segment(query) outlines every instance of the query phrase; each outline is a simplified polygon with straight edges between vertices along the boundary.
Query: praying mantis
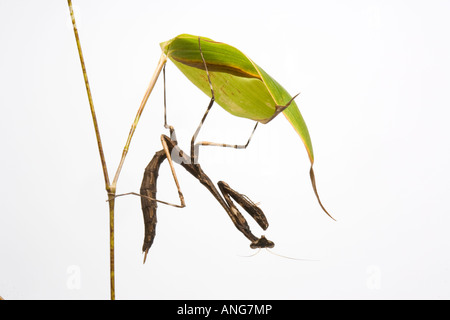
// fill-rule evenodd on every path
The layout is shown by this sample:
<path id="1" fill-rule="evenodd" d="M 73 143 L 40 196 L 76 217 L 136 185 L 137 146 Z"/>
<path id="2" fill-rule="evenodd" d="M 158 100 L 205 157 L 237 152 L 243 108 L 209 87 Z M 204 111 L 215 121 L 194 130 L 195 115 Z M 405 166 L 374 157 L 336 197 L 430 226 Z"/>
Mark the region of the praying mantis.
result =
<path id="1" fill-rule="evenodd" d="M 254 218 L 263 229 L 268 227 L 267 221 L 260 208 L 244 195 L 237 192 L 226 183 L 221 181 L 218 185 L 223 197 L 215 188 L 211 181 L 201 169 L 197 159 L 200 146 L 212 146 L 244 149 L 248 146 L 259 123 L 267 124 L 282 112 L 300 137 L 306 149 L 311 164 L 310 177 L 313 189 L 320 206 L 326 214 L 334 220 L 322 204 L 317 189 L 313 168 L 314 158 L 311 140 L 306 124 L 294 100 L 298 95 L 292 96 L 276 81 L 241 51 L 227 44 L 214 41 L 205 37 L 182 34 L 168 41 L 161 43 L 162 54 L 132 124 L 117 170 L 112 182 L 110 182 L 88 79 L 71 0 L 68 0 L 68 4 L 91 112 L 108 196 L 110 224 L 110 277 L 111 299 L 115 299 L 114 256 L 114 208 L 117 182 L 142 112 L 161 72 L 165 73 L 165 65 L 168 59 L 198 88 L 211 98 L 197 129 L 193 134 L 190 145 L 190 156 L 183 152 L 177 144 L 174 128 L 167 124 L 166 106 L 164 102 L 164 127 L 170 130 L 170 137 L 161 135 L 162 150 L 157 152 L 147 167 L 145 172 L 140 195 L 144 214 L 145 236 L 143 249 L 145 253 L 144 262 L 155 235 L 156 215 L 156 202 L 182 208 L 186 206 L 174 167 L 174 162 L 181 165 L 211 191 L 227 212 L 237 228 L 251 241 L 251 248 L 273 247 L 274 243 L 262 236 L 258 238 L 252 234 L 245 220 L 232 202 L 231 197 Z M 238 145 L 204 141 L 196 142 L 197 137 L 215 102 L 232 115 L 255 121 L 255 126 L 246 144 Z M 156 199 L 156 180 L 159 167 L 164 159 L 168 159 L 173 178 L 177 187 L 180 203 L 176 205 Z"/>
<path id="2" fill-rule="evenodd" d="M 203 37 L 183 34 L 161 44 L 163 55 L 167 56 L 192 82 L 210 97 L 210 101 L 204 114 L 196 130 L 191 139 L 189 157 L 178 148 L 173 127 L 167 124 L 166 111 L 166 103 L 164 103 L 164 127 L 170 130 L 171 138 L 163 135 L 161 139 L 163 150 L 156 154 L 146 169 L 141 187 L 141 199 L 145 225 L 145 236 L 143 248 L 144 255 L 144 261 L 155 236 L 156 216 L 156 202 L 167 204 L 180 208 L 185 207 L 184 197 L 180 188 L 172 159 L 174 154 L 178 159 L 180 164 L 208 188 L 225 209 L 236 226 L 251 242 L 251 248 L 273 247 L 274 243 L 263 236 L 258 238 L 252 234 L 245 219 L 231 201 L 230 195 L 255 219 L 264 230 L 269 226 L 262 211 L 251 200 L 232 189 L 222 181 L 217 183 L 226 201 L 224 201 L 198 163 L 198 152 L 200 146 L 211 146 L 244 149 L 250 144 L 252 137 L 260 122 L 264 124 L 268 123 L 278 115 L 290 107 L 295 109 L 286 115 L 302 138 L 309 153 L 312 162 L 313 158 L 311 142 L 308 131 L 294 100 L 297 95 L 292 97 L 264 71 L 237 49 L 226 44 L 217 42 Z M 227 111 L 235 116 L 247 118 L 256 122 L 252 132 L 245 145 L 237 145 L 205 141 L 196 143 L 197 137 L 211 109 L 216 101 Z M 159 166 L 164 159 L 164 155 L 168 159 L 179 196 L 180 204 L 176 205 L 161 201 L 156 199 L 156 179 Z M 313 187 L 318 200 L 324 211 L 332 218 L 323 206 L 317 192 L 313 170 L 311 165 L 310 174 Z M 165 67 L 163 67 L 164 83 L 164 99 L 165 97 Z M 282 105 L 276 101 L 285 101 Z"/>

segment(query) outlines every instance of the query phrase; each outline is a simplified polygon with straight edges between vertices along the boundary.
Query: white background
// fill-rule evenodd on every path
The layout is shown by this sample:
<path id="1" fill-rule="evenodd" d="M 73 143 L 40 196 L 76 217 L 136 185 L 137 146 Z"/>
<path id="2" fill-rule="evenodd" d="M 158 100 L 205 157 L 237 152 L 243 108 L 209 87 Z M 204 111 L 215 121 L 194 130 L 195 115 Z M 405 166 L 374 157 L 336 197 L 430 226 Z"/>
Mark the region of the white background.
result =
<path id="1" fill-rule="evenodd" d="M 116 199 L 116 298 L 121 299 L 438 299 L 449 298 L 450 272 L 449 145 L 450 26 L 449 1 L 73 1 L 111 179 L 114 174 L 132 121 L 160 55 L 159 43 L 182 33 L 200 35 L 237 46 L 276 79 L 292 94 L 302 92 L 296 100 L 310 130 L 316 158 L 315 171 L 321 200 L 338 221 L 334 222 L 320 210 L 309 182 L 309 160 L 300 139 L 283 116 L 258 129 L 247 151 L 204 147 L 199 159 L 213 181 L 223 180 L 261 205 L 271 225 L 265 233 L 249 218 L 254 234 L 264 234 L 276 243 L 273 252 L 295 258 L 318 261 L 303 261 L 281 258 L 263 250 L 255 257 L 242 257 L 255 253 L 208 191 L 180 167 L 176 167 L 188 207 L 183 210 L 159 205 L 157 235 L 146 264 L 142 264 L 143 223 L 139 197 L 132 196 Z M 109 231 L 106 195 L 93 127 L 66 1 L 1 1 L 0 6 L 0 144 L 0 295 L 7 299 L 109 299 Z M 145 166 L 157 150 L 163 129 L 162 81 L 158 82 L 139 124 L 118 183 L 118 193 L 138 191 Z M 169 122 L 176 127 L 182 148 L 186 150 L 209 100 L 169 62 L 167 68 Z M 254 123 L 249 120 L 235 118 L 215 105 L 199 139 L 229 143 L 245 143 Z M 161 168 L 158 198 L 177 202 L 177 194 L 166 162 Z"/>

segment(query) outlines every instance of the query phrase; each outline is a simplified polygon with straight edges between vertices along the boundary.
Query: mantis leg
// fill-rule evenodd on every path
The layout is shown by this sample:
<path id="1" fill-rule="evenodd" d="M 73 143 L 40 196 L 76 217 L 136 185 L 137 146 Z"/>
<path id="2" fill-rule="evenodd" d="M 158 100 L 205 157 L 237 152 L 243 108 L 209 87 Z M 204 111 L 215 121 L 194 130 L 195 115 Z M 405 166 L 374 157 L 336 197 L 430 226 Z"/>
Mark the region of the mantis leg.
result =
<path id="1" fill-rule="evenodd" d="M 238 149 L 246 149 L 248 146 L 252 138 L 257 127 L 259 122 L 256 122 L 256 123 L 252 131 L 250 136 L 247 141 L 246 144 L 240 145 L 236 144 L 232 144 L 218 143 L 206 141 L 202 141 L 194 145 L 194 154 L 195 154 L 194 158 L 198 159 L 199 151 L 199 147 L 202 146 L 207 146 L 224 147 Z"/>
<path id="2" fill-rule="evenodd" d="M 197 159 L 196 148 L 195 141 L 206 118 L 208 114 L 214 103 L 214 95 L 211 99 L 206 111 L 202 119 L 191 140 L 191 162 L 192 164 L 197 163 Z"/>
<path id="3" fill-rule="evenodd" d="M 232 198 L 243 208 L 245 209 L 260 226 L 263 230 L 267 229 L 269 225 L 265 216 L 262 210 L 246 196 L 235 191 L 226 183 L 219 180 L 218 185 L 228 205 L 232 214 L 230 217 L 238 230 L 242 232 L 251 242 L 250 246 L 252 249 L 259 248 L 273 248 L 275 243 L 265 238 L 264 234 L 259 238 L 255 237 L 250 230 L 246 220 L 236 207 L 231 199 Z"/>
<path id="4" fill-rule="evenodd" d="M 200 164 L 189 162 L 189 157 L 174 143 L 166 136 L 164 137 L 171 152 L 180 156 L 174 160 L 187 170 L 191 174 L 198 179 L 200 183 L 208 189 L 225 210 L 237 229 L 245 235 L 251 242 L 251 248 L 260 248 L 267 247 L 271 248 L 275 245 L 263 236 L 259 238 L 253 235 L 246 220 L 235 206 L 231 198 L 235 200 L 243 209 L 247 211 L 264 230 L 268 228 L 268 223 L 261 209 L 246 196 L 235 191 L 229 185 L 222 181 L 218 183 L 219 188 L 222 194 L 216 189 L 213 183 L 201 168 Z"/>
<path id="5" fill-rule="evenodd" d="M 145 235 L 142 249 L 145 254 L 144 259 L 144 263 L 155 236 L 155 230 L 157 221 L 156 214 L 157 207 L 156 192 L 156 188 L 159 168 L 163 161 L 170 155 L 179 155 L 170 160 L 179 164 L 195 177 L 203 185 L 208 189 L 225 210 L 237 229 L 244 234 L 244 236 L 251 241 L 250 248 L 272 248 L 275 244 L 263 236 L 259 238 L 252 233 L 246 220 L 236 207 L 232 200 L 236 201 L 243 209 L 247 211 L 265 231 L 268 226 L 268 222 L 262 210 L 246 196 L 235 191 L 229 185 L 222 181 L 218 182 L 219 192 L 206 174 L 204 173 L 199 164 L 190 163 L 190 157 L 181 150 L 175 141 L 164 135 L 160 138 L 163 142 L 164 149 L 156 152 L 154 156 L 146 168 L 141 187 L 141 203 L 143 212 L 145 228 Z"/>
<path id="6" fill-rule="evenodd" d="M 208 106 L 206 111 L 191 140 L 191 162 L 192 164 L 196 163 L 195 145 L 195 141 L 206 118 L 208 114 L 214 103 L 215 99 L 214 92 L 209 73 L 206 62 L 204 58 L 203 53 L 201 49 L 201 39 L 202 38 L 198 37 L 199 46 L 199 50 L 201 55 L 207 76 L 210 87 L 211 93 L 211 99 Z"/>
<path id="7" fill-rule="evenodd" d="M 171 140 L 175 142 L 177 141 L 174 128 L 173 126 L 167 124 L 167 116 L 166 97 L 166 87 L 165 66 L 164 64 L 163 70 L 164 96 L 164 126 L 165 128 L 170 130 L 170 136 Z"/>
<path id="8" fill-rule="evenodd" d="M 182 208 L 185 207 L 185 203 L 183 194 L 182 194 L 174 167 L 171 155 L 171 153 L 168 146 L 164 135 L 162 135 L 161 138 L 162 145 L 170 166 L 171 170 L 177 189 L 180 201 L 180 206 L 178 207 Z"/>
<path id="9" fill-rule="evenodd" d="M 167 136 L 161 135 L 161 142 L 163 146 L 163 150 L 157 152 L 152 160 L 149 164 L 145 170 L 140 192 L 140 194 L 133 192 L 126 193 L 120 194 L 115 196 L 115 198 L 122 196 L 129 195 L 134 195 L 139 196 L 148 200 L 158 202 L 167 205 L 179 208 L 183 208 L 187 205 L 185 205 L 184 197 L 182 193 L 174 167 L 172 159 L 169 148 L 165 139 L 163 138 Z M 168 160 L 169 164 L 177 189 L 180 201 L 180 204 L 173 204 L 165 201 L 159 200 L 155 198 L 156 192 L 155 182 L 159 171 L 159 167 L 166 157 Z M 170 139 L 171 142 L 176 145 L 176 139 L 175 131 L 172 126 L 169 126 L 171 137 L 174 137 L 175 139 Z M 162 152 L 164 153 L 164 157 L 158 154 Z"/>
<path id="10" fill-rule="evenodd" d="M 195 141 L 200 131 L 200 130 L 204 123 L 209 112 L 213 105 L 215 100 L 214 91 L 210 77 L 207 65 L 202 52 L 201 47 L 201 39 L 199 36 L 199 49 L 203 62 L 207 76 L 211 92 L 211 99 L 206 111 L 204 115 L 191 140 L 191 163 L 194 164 L 198 157 L 199 146 L 212 146 L 225 147 L 239 149 L 245 149 L 249 144 L 258 125 L 257 121 L 250 136 L 246 144 L 242 145 L 232 144 L 219 143 L 204 141 L 200 142 L 196 144 Z"/>

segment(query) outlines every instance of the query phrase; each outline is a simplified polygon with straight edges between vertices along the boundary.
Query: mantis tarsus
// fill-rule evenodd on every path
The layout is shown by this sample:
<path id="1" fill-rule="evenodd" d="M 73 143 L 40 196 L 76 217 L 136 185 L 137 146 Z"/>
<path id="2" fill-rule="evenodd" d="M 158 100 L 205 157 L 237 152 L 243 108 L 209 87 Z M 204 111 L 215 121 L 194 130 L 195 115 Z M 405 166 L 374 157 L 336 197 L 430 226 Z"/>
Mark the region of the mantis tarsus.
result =
<path id="1" fill-rule="evenodd" d="M 279 114 L 283 113 L 299 135 L 305 146 L 311 163 L 310 177 L 315 194 L 322 209 L 331 217 L 322 204 L 317 191 L 313 167 L 314 158 L 308 130 L 293 97 L 277 82 L 245 55 L 234 47 L 205 38 L 188 35 L 181 35 L 161 44 L 162 54 L 137 113 L 124 147 L 121 158 L 112 182 L 110 182 L 94 107 L 71 0 L 68 0 L 71 18 L 91 112 L 101 161 L 109 205 L 110 245 L 110 277 L 111 299 L 115 299 L 114 254 L 114 210 L 117 182 L 136 128 L 146 103 L 162 70 L 169 59 L 183 72 L 185 76 L 211 98 L 206 111 L 191 141 L 190 157 L 180 151 L 173 137 L 161 136 L 163 149 L 155 154 L 153 165 L 155 171 L 166 157 L 171 167 L 172 174 L 177 186 L 180 202 L 176 207 L 185 207 L 184 198 L 180 189 L 174 168 L 171 153 L 176 150 L 183 154 L 183 160 L 180 164 L 209 189 L 226 210 L 239 230 L 251 240 L 253 247 L 270 247 L 274 244 L 263 237 L 258 239 L 251 233 L 245 220 L 234 205 L 231 199 L 233 199 L 256 219 L 264 229 L 268 225 L 261 210 L 246 197 L 231 189 L 226 183 L 220 182 L 218 186 L 222 193 L 222 197 L 210 180 L 203 172 L 197 162 L 199 146 L 218 146 L 245 149 L 248 145 L 259 122 L 268 123 Z M 257 121 L 250 137 L 245 145 L 233 145 L 203 141 L 195 143 L 198 134 L 210 110 L 215 102 L 233 115 Z M 155 186 L 145 191 L 148 195 L 141 195 L 143 204 L 150 201 L 146 208 L 156 208 L 156 202 L 168 203 L 156 199 L 156 176 L 150 176 L 150 186 Z M 147 248 L 151 244 L 156 216 L 149 213 L 145 221 L 149 226 L 146 234 Z M 220 87 L 220 91 L 214 92 L 213 84 Z M 165 127 L 173 131 L 167 124 L 165 115 Z"/>

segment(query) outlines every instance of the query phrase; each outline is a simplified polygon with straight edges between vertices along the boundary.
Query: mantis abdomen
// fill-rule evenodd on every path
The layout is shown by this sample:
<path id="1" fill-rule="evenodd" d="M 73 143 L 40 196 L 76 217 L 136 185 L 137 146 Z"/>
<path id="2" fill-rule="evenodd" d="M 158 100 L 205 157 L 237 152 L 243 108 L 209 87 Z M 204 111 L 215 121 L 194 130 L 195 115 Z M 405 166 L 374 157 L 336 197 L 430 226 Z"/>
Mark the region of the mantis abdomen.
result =
<path id="1" fill-rule="evenodd" d="M 162 163 L 166 158 L 164 150 L 161 150 L 156 153 L 146 168 L 139 193 L 145 197 L 141 197 L 141 205 L 143 214 L 145 229 L 144 241 L 142 251 L 145 252 L 144 261 L 145 262 L 146 257 L 155 237 L 155 231 L 157 220 L 156 214 L 157 206 L 157 202 L 151 199 L 156 199 L 157 185 L 156 181 L 158 176 L 159 168 Z"/>

